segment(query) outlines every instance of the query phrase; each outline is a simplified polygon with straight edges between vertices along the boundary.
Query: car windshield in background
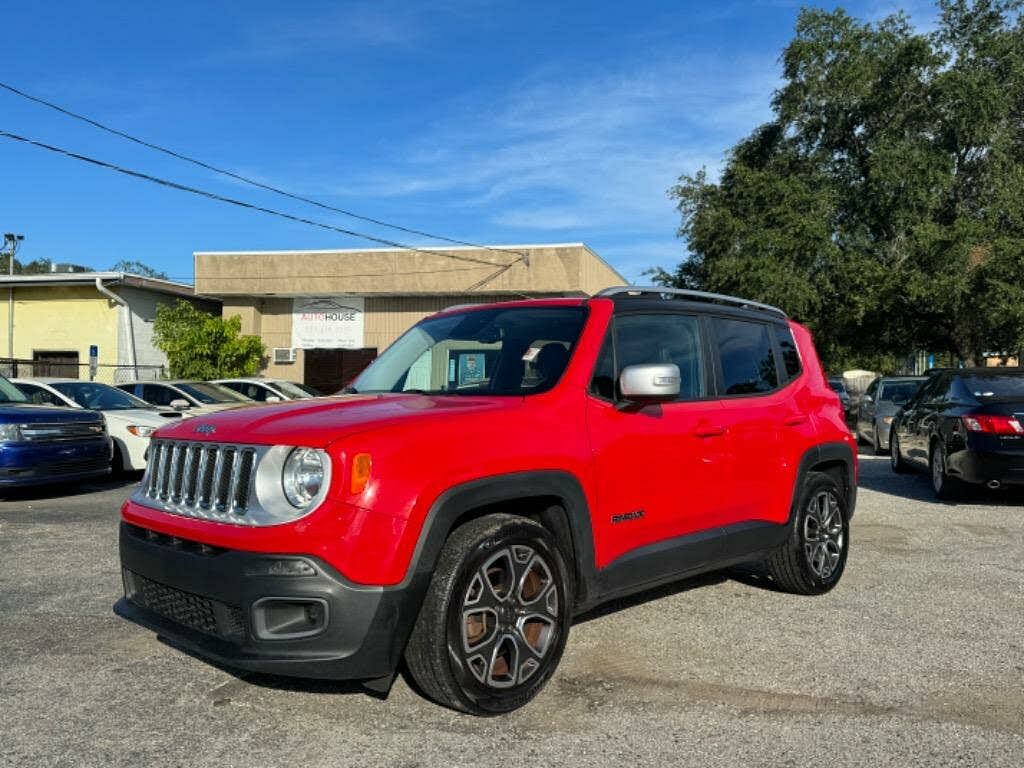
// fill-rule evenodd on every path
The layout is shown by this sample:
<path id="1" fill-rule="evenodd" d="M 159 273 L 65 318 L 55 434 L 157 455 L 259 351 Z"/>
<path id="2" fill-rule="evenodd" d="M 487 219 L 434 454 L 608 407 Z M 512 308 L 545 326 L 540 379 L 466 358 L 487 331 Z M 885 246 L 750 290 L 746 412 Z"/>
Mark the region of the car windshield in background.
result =
<path id="1" fill-rule="evenodd" d="M 49 385 L 54 389 L 72 400 L 80 406 L 87 409 L 101 411 L 112 410 L 145 409 L 156 410 L 153 406 L 117 388 L 103 384 L 90 382 L 57 382 Z"/>
<path id="2" fill-rule="evenodd" d="M 967 376 L 963 378 L 963 382 L 969 392 L 975 397 L 983 401 L 996 400 L 1024 400 L 1024 374 L 984 374 L 986 375 Z"/>
<path id="3" fill-rule="evenodd" d="M 272 386 L 288 397 L 293 398 L 300 399 L 312 396 L 316 397 L 321 395 L 307 386 L 288 381 L 281 380 L 272 382 Z"/>
<path id="4" fill-rule="evenodd" d="M 897 404 L 901 404 L 907 402 L 917 391 L 921 385 L 922 381 L 902 381 L 898 382 L 887 382 L 882 384 L 879 389 L 878 402 L 891 402 Z"/>
<path id="5" fill-rule="evenodd" d="M 5 378 L 0 375 L 0 404 L 25 404 L 29 402 L 28 398 L 14 385 Z"/>
<path id="6" fill-rule="evenodd" d="M 241 403 L 251 402 L 251 400 L 225 387 L 215 384 L 204 382 L 193 382 L 191 383 L 178 383 L 173 385 L 201 403 L 206 404 Z"/>
<path id="7" fill-rule="evenodd" d="M 355 380 L 349 390 L 359 392 L 411 392 L 437 394 L 525 395 L 548 390 L 558 381 L 568 362 L 584 323 L 585 312 L 582 307 L 537 307 L 533 306 L 471 310 L 427 319 L 416 325 L 396 341 Z"/>

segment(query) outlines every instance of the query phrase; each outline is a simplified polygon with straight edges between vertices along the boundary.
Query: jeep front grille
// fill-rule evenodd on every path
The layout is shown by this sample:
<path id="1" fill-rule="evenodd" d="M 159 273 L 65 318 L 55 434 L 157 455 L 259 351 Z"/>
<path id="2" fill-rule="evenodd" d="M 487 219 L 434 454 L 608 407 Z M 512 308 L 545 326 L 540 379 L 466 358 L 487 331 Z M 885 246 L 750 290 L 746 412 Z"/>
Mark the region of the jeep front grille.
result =
<path id="1" fill-rule="evenodd" d="M 264 447 L 169 440 L 153 440 L 150 446 L 147 470 L 139 490 L 141 495 L 164 510 L 187 516 L 245 524 L 254 490 L 255 471 Z"/>

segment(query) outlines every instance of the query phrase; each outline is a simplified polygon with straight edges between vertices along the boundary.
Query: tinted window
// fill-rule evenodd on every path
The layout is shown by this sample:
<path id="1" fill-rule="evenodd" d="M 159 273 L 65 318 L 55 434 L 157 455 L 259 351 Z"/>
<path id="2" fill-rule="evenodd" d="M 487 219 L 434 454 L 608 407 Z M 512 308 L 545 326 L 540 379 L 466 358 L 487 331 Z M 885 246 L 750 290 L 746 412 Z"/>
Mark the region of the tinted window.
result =
<path id="1" fill-rule="evenodd" d="M 1005 400 L 1024 400 L 1024 374 L 987 374 L 985 375 L 965 376 L 962 380 L 967 389 L 975 397 L 982 401 Z"/>
<path id="2" fill-rule="evenodd" d="M 36 404 L 44 404 L 66 406 L 67 404 L 62 401 L 54 394 L 38 386 L 27 384 L 19 383 L 14 385 L 26 396 L 31 403 Z"/>
<path id="3" fill-rule="evenodd" d="M 897 404 L 902 404 L 907 402 L 914 396 L 921 385 L 921 381 L 897 381 L 893 382 L 883 382 L 879 389 L 878 401 L 883 402 L 891 402 Z"/>
<path id="4" fill-rule="evenodd" d="M 693 316 L 674 314 L 641 314 L 616 317 L 614 324 L 616 368 L 613 381 L 627 365 L 674 364 L 679 368 L 681 378 L 679 399 L 697 399 L 705 395 L 703 358 L 698 319 Z"/>
<path id="5" fill-rule="evenodd" d="M 595 367 L 591 385 L 591 392 L 596 396 L 609 400 L 614 400 L 616 376 L 614 361 L 614 349 L 612 336 L 609 332 L 603 345 Z"/>
<path id="6" fill-rule="evenodd" d="M 92 410 L 123 410 L 152 407 L 147 403 L 139 400 L 119 389 L 104 384 L 93 382 L 60 382 L 52 384 L 53 388 L 75 401 L 81 407 Z"/>
<path id="7" fill-rule="evenodd" d="M 182 399 L 178 394 L 169 388 L 164 386 L 152 384 L 147 384 L 142 386 L 142 399 L 150 403 L 161 406 L 168 406 L 173 400 Z"/>
<path id="8" fill-rule="evenodd" d="M 217 384 L 205 382 L 179 382 L 176 386 L 181 390 L 197 401 L 204 404 L 215 404 L 226 403 L 249 402 L 247 397 Z"/>
<path id="9" fill-rule="evenodd" d="M 729 395 L 751 394 L 770 391 L 778 386 L 777 369 L 768 330 L 765 325 L 746 321 L 720 318 L 711 318 L 715 331 L 715 337 L 722 373 L 722 394 Z"/>
<path id="10" fill-rule="evenodd" d="M 29 402 L 27 398 L 18 388 L 5 378 L 0 375 L 0 403 L 22 403 Z"/>
<path id="11" fill-rule="evenodd" d="M 794 379 L 801 373 L 801 365 L 799 356 L 791 330 L 787 327 L 776 325 L 775 330 L 776 340 L 780 350 L 785 371 L 787 381 Z"/>

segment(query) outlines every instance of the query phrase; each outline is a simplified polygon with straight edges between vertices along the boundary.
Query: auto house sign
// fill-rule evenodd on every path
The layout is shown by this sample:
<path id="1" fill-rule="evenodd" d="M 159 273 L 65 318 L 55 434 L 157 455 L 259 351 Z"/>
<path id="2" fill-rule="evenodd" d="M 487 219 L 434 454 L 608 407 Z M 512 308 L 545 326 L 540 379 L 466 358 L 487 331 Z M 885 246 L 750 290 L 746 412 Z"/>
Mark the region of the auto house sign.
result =
<path id="1" fill-rule="evenodd" d="M 323 348 L 362 349 L 364 345 L 364 319 L 365 301 L 363 297 L 310 296 L 293 298 L 292 335 L 293 348 L 310 349 Z"/>

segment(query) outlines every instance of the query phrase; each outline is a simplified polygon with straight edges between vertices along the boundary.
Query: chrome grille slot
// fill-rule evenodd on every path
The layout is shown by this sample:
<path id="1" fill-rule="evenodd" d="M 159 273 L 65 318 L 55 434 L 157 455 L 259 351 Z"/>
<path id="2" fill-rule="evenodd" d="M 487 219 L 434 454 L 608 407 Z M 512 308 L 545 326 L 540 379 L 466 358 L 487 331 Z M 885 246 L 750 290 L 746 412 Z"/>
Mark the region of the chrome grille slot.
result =
<path id="1" fill-rule="evenodd" d="M 175 440 L 156 440 L 151 443 L 147 472 L 137 492 L 139 498 L 155 502 L 154 506 L 167 511 L 192 517 L 240 523 L 253 523 L 246 515 L 254 498 L 254 486 L 258 462 L 268 448 L 261 446 L 227 445 Z"/>

